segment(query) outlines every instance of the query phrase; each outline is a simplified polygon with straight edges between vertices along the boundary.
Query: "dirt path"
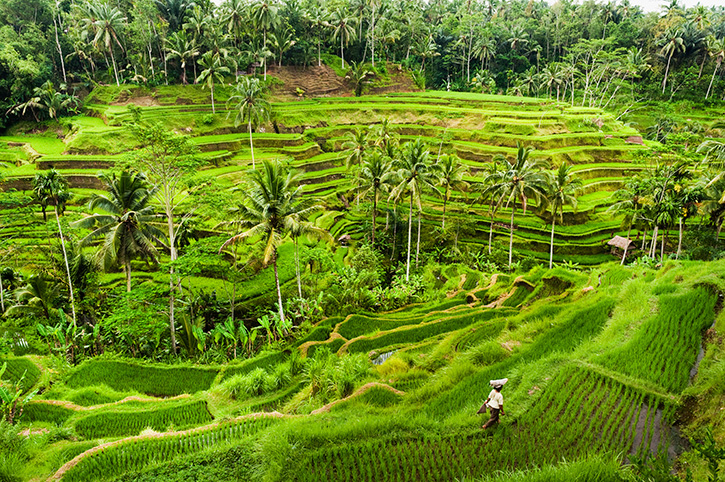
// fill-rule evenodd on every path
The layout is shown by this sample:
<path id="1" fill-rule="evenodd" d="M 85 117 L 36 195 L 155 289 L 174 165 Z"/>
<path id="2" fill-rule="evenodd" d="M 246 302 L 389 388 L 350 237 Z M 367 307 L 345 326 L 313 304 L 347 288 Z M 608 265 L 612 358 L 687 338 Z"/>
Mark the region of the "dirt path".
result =
<path id="1" fill-rule="evenodd" d="M 360 396 L 372 388 L 376 387 L 388 390 L 397 395 L 404 396 L 405 392 L 396 389 L 386 384 L 375 382 L 371 382 L 364 385 L 349 396 L 332 402 L 322 407 L 311 412 L 311 415 L 327 412 L 336 405 Z"/>
<path id="2" fill-rule="evenodd" d="M 63 407 L 75 411 L 86 411 L 95 410 L 101 408 L 105 408 L 114 405 L 118 405 L 133 401 L 146 402 L 150 402 L 169 401 L 187 398 L 189 398 L 190 394 L 182 394 L 174 397 L 160 399 L 151 397 L 129 396 L 121 400 L 105 404 L 101 404 L 90 406 L 81 406 L 69 401 L 59 400 L 45 400 L 39 399 L 33 400 L 33 403 L 40 403 Z"/>

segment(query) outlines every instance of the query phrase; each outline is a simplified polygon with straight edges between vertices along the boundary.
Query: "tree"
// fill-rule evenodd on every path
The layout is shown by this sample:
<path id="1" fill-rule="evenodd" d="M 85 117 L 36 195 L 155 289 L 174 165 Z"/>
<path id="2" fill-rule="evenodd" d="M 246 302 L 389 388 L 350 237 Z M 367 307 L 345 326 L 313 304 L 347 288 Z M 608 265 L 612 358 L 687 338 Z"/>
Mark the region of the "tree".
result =
<path id="1" fill-rule="evenodd" d="M 175 134 L 167 130 L 159 123 L 147 128 L 137 127 L 136 134 L 142 148 L 132 154 L 132 164 L 135 169 L 144 173 L 151 186 L 149 191 L 161 206 L 167 222 L 168 247 L 170 255 L 169 276 L 169 321 L 172 349 L 176 355 L 175 320 L 175 291 L 178 283 L 175 274 L 175 263 L 178 257 L 177 243 L 178 231 L 175 221 L 175 211 L 187 196 L 185 183 L 201 164 L 195 156 L 196 148 L 187 136 Z M 179 224 L 183 223 L 192 213 L 187 213 Z"/>
<path id="2" fill-rule="evenodd" d="M 77 227 L 93 229 L 91 233 L 81 240 L 81 245 L 87 245 L 98 237 L 105 237 L 99 250 L 98 256 L 106 270 L 118 263 L 124 267 L 127 292 L 131 292 L 131 261 L 136 257 L 150 258 L 155 261 L 157 251 L 153 242 L 159 242 L 165 236 L 159 228 L 159 218 L 150 202 L 157 192 L 149 188 L 143 175 L 123 171 L 118 177 L 114 174 L 102 174 L 100 177 L 107 186 L 108 195 L 100 195 L 94 194 L 89 203 L 89 210 L 99 209 L 109 214 L 92 214 L 74 223 Z"/>
<path id="3" fill-rule="evenodd" d="M 51 81 L 47 81 L 39 87 L 33 88 L 33 96 L 25 102 L 15 106 L 11 110 L 12 112 L 25 114 L 28 108 L 30 108 L 36 120 L 39 120 L 35 113 L 35 109 L 40 109 L 46 112 L 51 119 L 57 119 L 60 114 L 76 106 L 79 102 L 77 97 L 71 95 L 67 95 L 57 91 Z"/>
<path id="4" fill-rule="evenodd" d="M 705 98 L 706 99 L 709 97 L 715 77 L 722 64 L 725 59 L 725 39 L 712 39 L 710 46 L 709 55 L 715 57 L 716 63 L 708 88 Z"/>
<path id="5" fill-rule="evenodd" d="M 678 28 L 669 28 L 659 39 L 658 43 L 661 47 L 660 54 L 668 59 L 662 85 L 662 93 L 664 95 L 672 57 L 676 52 L 684 52 L 686 48 L 682 36 L 682 31 Z"/>
<path id="6" fill-rule="evenodd" d="M 576 209 L 577 203 L 576 196 L 581 186 L 581 181 L 575 178 L 572 172 L 572 166 L 562 163 L 557 171 L 555 172 L 547 186 L 543 198 L 551 209 L 552 221 L 549 268 L 550 270 L 553 266 L 554 236 L 555 232 L 555 225 L 557 218 L 563 223 L 563 209 L 565 205 L 570 205 Z"/>
<path id="7" fill-rule="evenodd" d="M 395 179 L 395 173 L 392 169 L 392 164 L 389 158 L 385 156 L 379 151 L 375 150 L 368 156 L 362 165 L 358 175 L 358 181 L 362 191 L 358 196 L 365 196 L 372 192 L 373 204 L 372 217 L 371 245 L 375 246 L 376 223 L 378 196 L 381 191 L 386 192 L 393 183 Z"/>
<path id="8" fill-rule="evenodd" d="M 509 269 L 512 264 L 514 221 L 517 201 L 520 201 L 525 215 L 529 199 L 540 200 L 544 195 L 546 188 L 546 175 L 542 170 L 547 164 L 544 160 L 530 159 L 532 148 L 518 143 L 516 159 L 504 158 L 505 163 L 503 169 L 494 173 L 489 190 L 500 199 L 499 204 L 504 205 L 511 208 L 509 255 Z"/>
<path id="9" fill-rule="evenodd" d="M 285 319 L 277 264 L 278 248 L 293 224 L 305 220 L 321 207 L 310 205 L 309 199 L 302 199 L 302 187 L 296 184 L 299 178 L 279 163 L 265 160 L 261 171 L 253 170 L 249 171 L 246 178 L 247 184 L 242 192 L 244 203 L 235 209 L 236 225 L 244 231 L 231 237 L 221 246 L 220 251 L 230 245 L 245 239 L 261 236 L 264 241 L 264 252 L 263 263 L 267 265 L 272 262 L 274 269 L 280 319 L 284 323 Z"/>
<path id="10" fill-rule="evenodd" d="M 279 23 L 278 10 L 276 6 L 269 1 L 265 0 L 260 0 L 259 2 L 252 6 L 251 14 L 253 23 L 257 29 L 261 29 L 263 32 L 263 48 L 267 49 L 267 34 L 269 30 L 273 28 Z M 267 74 L 267 69 L 266 58 L 265 56 L 263 65 L 264 71 L 264 80 L 266 80 Z"/>
<path id="11" fill-rule="evenodd" d="M 273 47 L 278 53 L 278 66 L 282 67 L 282 58 L 285 52 L 291 48 L 297 43 L 290 28 L 283 29 L 279 29 L 274 32 L 271 37 Z"/>
<path id="12" fill-rule="evenodd" d="M 181 80 L 184 85 L 188 84 L 186 68 L 188 62 L 193 62 L 195 58 L 199 55 L 199 51 L 194 41 L 188 38 L 186 32 L 180 31 L 174 33 L 165 39 L 166 45 L 166 49 L 168 53 L 167 59 L 171 59 L 178 58 L 182 74 Z"/>
<path id="13" fill-rule="evenodd" d="M 15 291 L 15 298 L 18 303 L 8 308 L 5 314 L 10 316 L 19 315 L 42 316 L 48 320 L 51 320 L 51 312 L 56 308 L 61 295 L 60 290 L 61 286 L 53 281 L 51 277 L 44 273 L 36 273 L 27 278 L 26 285 Z"/>
<path id="14" fill-rule="evenodd" d="M 66 271 L 68 282 L 73 321 L 73 325 L 77 326 L 73 286 L 68 259 L 64 237 L 59 217 L 64 211 L 66 202 L 70 199 L 71 195 L 66 181 L 57 170 L 53 169 L 46 174 L 36 174 L 33 183 L 33 192 L 37 199 L 42 200 L 41 205 L 46 206 L 50 202 L 54 207 L 54 211 L 58 229 Z M 44 220 L 47 220 L 45 214 L 45 206 L 43 210 Z"/>
<path id="15" fill-rule="evenodd" d="M 330 23 L 333 29 L 332 41 L 335 41 L 339 39 L 340 44 L 341 62 L 341 67 L 345 69 L 344 54 L 344 46 L 348 44 L 356 38 L 356 34 L 354 26 L 356 21 L 353 17 L 348 16 L 344 8 L 340 7 L 332 12 L 330 16 Z"/>
<path id="16" fill-rule="evenodd" d="M 468 169 L 456 156 L 450 155 L 442 155 L 432 169 L 436 175 L 438 181 L 438 185 L 444 188 L 442 193 L 443 203 L 442 228 L 445 229 L 445 224 L 446 206 L 450 193 L 450 189 L 464 190 L 468 188 L 468 183 L 462 179 L 468 173 Z"/>
<path id="17" fill-rule="evenodd" d="M 170 31 L 175 34 L 184 24 L 184 20 L 187 13 L 194 5 L 194 1 L 184 0 L 154 0 L 154 3 L 162 17 L 168 22 Z"/>
<path id="18" fill-rule="evenodd" d="M 258 78 L 245 77 L 235 85 L 235 94 L 231 96 L 227 102 L 227 107 L 234 104 L 233 111 L 236 113 L 234 123 L 235 127 L 237 127 L 246 121 L 248 128 L 252 160 L 252 168 L 256 169 L 254 153 L 253 138 L 252 134 L 258 125 L 269 120 L 271 115 L 271 105 L 266 99 L 266 94 Z"/>
<path id="19" fill-rule="evenodd" d="M 120 41 L 120 34 L 124 27 L 126 19 L 118 8 L 112 7 L 105 3 L 100 2 L 92 4 L 92 8 L 95 17 L 92 22 L 96 33 L 92 44 L 97 45 L 101 42 L 103 46 L 111 55 L 115 77 L 118 87 L 120 84 L 117 66 L 114 54 L 114 44 L 118 46 L 123 52 L 123 47 Z"/>
<path id="20" fill-rule="evenodd" d="M 412 239 L 412 223 L 413 203 L 417 205 L 419 214 L 422 210 L 421 199 L 421 192 L 425 184 L 434 189 L 431 169 L 430 156 L 427 147 L 420 137 L 405 145 L 400 157 L 394 161 L 394 166 L 398 169 L 397 174 L 399 181 L 398 185 L 391 191 L 391 197 L 397 200 L 403 197 L 407 191 L 409 198 L 408 243 L 406 266 L 406 283 L 410 278 L 410 263 Z M 419 222 L 419 233 L 417 245 L 419 249 L 420 233 L 420 220 Z"/>
<path id="21" fill-rule="evenodd" d="M 223 83 L 224 79 L 224 74 L 229 74 L 230 72 L 229 68 L 224 66 L 219 55 L 211 52 L 206 52 L 199 61 L 199 63 L 203 68 L 195 82 L 204 82 L 211 92 L 211 97 L 213 113 L 215 113 L 214 92 L 215 82 Z"/>
<path id="22" fill-rule="evenodd" d="M 364 86 L 371 83 L 370 77 L 374 74 L 363 67 L 365 66 L 361 63 L 350 62 L 350 68 L 345 77 L 347 79 L 352 83 L 356 97 L 360 97 Z"/>
<path id="23" fill-rule="evenodd" d="M 624 215 L 623 220 L 623 227 L 627 226 L 627 232 L 626 239 L 629 240 L 632 227 L 637 221 L 639 211 L 646 186 L 641 179 L 635 177 L 627 182 L 624 188 L 616 191 L 612 194 L 612 198 L 617 201 L 608 208 L 608 212 Z M 622 258 L 621 263 L 623 265 L 626 259 L 629 243 L 626 243 Z"/>

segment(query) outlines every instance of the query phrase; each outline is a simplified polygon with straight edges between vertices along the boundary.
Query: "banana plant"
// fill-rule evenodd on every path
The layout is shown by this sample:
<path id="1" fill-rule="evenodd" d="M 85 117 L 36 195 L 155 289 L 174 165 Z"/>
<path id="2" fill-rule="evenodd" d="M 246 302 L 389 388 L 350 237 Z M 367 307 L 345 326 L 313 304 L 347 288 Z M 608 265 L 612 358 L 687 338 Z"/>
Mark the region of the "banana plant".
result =
<path id="1" fill-rule="evenodd" d="M 268 343 L 270 346 L 274 335 L 273 326 L 273 319 L 269 315 L 265 315 L 257 319 L 257 320 L 260 325 L 266 331 Z"/>
<path id="2" fill-rule="evenodd" d="M 25 405 L 37 394 L 37 390 L 32 391 L 23 397 L 23 392 L 22 383 L 25 377 L 25 373 L 15 382 L 7 381 L 2 378 L 7 368 L 6 361 L 0 369 L 0 407 L 2 410 L 3 419 L 12 424 L 17 419 L 21 416 Z"/>
<path id="3" fill-rule="evenodd" d="M 206 343 L 206 335 L 203 330 L 201 326 L 192 326 L 192 333 L 196 341 L 196 347 L 199 352 L 202 353 L 205 351 Z"/>

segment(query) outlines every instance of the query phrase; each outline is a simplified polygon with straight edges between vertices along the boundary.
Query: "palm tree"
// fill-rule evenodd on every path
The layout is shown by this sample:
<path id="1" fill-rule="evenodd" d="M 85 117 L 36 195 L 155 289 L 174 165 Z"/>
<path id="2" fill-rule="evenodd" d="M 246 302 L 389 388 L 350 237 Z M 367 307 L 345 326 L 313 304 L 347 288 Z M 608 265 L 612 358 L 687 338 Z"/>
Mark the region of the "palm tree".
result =
<path id="1" fill-rule="evenodd" d="M 296 41 L 293 36 L 293 32 L 289 27 L 283 30 L 279 29 L 271 35 L 272 44 L 275 50 L 279 53 L 278 60 L 278 66 L 281 67 L 283 54 L 295 45 Z"/>
<path id="2" fill-rule="evenodd" d="M 154 0 L 154 3 L 162 17 L 168 22 L 170 31 L 173 33 L 177 32 L 184 24 L 184 18 L 188 9 L 189 11 L 194 5 L 194 1 L 184 0 Z"/>
<path id="3" fill-rule="evenodd" d="M 446 207 L 449 197 L 451 188 L 459 190 L 464 190 L 468 188 L 468 183 L 462 179 L 468 172 L 468 167 L 461 163 L 457 157 L 452 155 L 443 155 L 433 167 L 435 173 L 438 180 L 438 185 L 445 189 L 442 193 L 443 203 L 442 228 L 445 229 L 445 223 Z"/>
<path id="4" fill-rule="evenodd" d="M 352 166 L 361 164 L 370 145 L 370 140 L 366 132 L 361 129 L 362 128 L 357 128 L 353 131 L 348 131 L 345 135 L 343 142 L 341 146 L 345 161 L 345 164 L 348 169 Z"/>
<path id="5" fill-rule="evenodd" d="M 372 219 L 371 245 L 374 247 L 375 242 L 377 210 L 378 196 L 380 192 L 387 192 L 395 179 L 395 173 L 392 169 L 392 164 L 389 158 L 381 153 L 378 149 L 368 156 L 362 165 L 358 175 L 358 181 L 363 191 L 358 195 L 361 197 L 372 193 L 373 202 Z"/>
<path id="6" fill-rule="evenodd" d="M 361 63 L 350 62 L 350 68 L 345 77 L 346 79 L 350 80 L 353 85 L 354 91 L 357 97 L 361 96 L 364 86 L 372 82 L 369 77 L 374 74 L 363 67 L 365 66 Z"/>
<path id="7" fill-rule="evenodd" d="M 189 39 L 185 31 L 180 31 L 174 33 L 165 39 L 167 53 L 168 51 L 167 59 L 172 60 L 170 59 L 178 58 L 182 72 L 181 80 L 184 85 L 188 85 L 186 68 L 187 62 L 193 61 L 200 53 L 193 40 Z"/>
<path id="8" fill-rule="evenodd" d="M 417 205 L 419 213 L 422 211 L 421 194 L 424 185 L 428 185 L 434 189 L 431 170 L 430 153 L 420 137 L 405 145 L 400 158 L 394 160 L 394 166 L 398 168 L 397 175 L 400 183 L 391 191 L 390 197 L 397 201 L 407 192 L 409 197 L 408 242 L 408 247 L 406 265 L 406 281 L 409 281 L 412 237 L 412 223 L 413 203 Z M 419 249 L 420 233 L 420 222 L 417 249 Z"/>
<path id="9" fill-rule="evenodd" d="M 64 260 L 68 282 L 73 321 L 74 326 L 77 326 L 73 285 L 63 233 L 59 217 L 64 211 L 66 202 L 70 199 L 71 195 L 67 182 L 57 170 L 53 169 L 46 174 L 36 174 L 33 184 L 33 191 L 35 196 L 39 199 L 43 199 L 43 204 L 47 206 L 48 202 L 53 204 Z M 45 219 L 45 209 L 43 209 L 44 221 Z"/>
<path id="10" fill-rule="evenodd" d="M 278 10 L 276 6 L 269 1 L 265 0 L 261 0 L 253 6 L 251 11 L 253 23 L 257 29 L 261 29 L 263 32 L 263 47 L 267 48 L 267 32 L 279 23 Z M 267 68 L 266 59 L 265 57 L 263 66 L 264 70 L 264 80 L 266 80 L 267 74 Z"/>
<path id="11" fill-rule="evenodd" d="M 323 29 L 328 26 L 325 20 L 327 15 L 323 8 L 320 5 L 314 4 L 309 7 L 305 13 L 305 20 L 316 37 L 318 58 L 318 67 L 321 67 L 321 46 Z"/>
<path id="12" fill-rule="evenodd" d="M 87 245 L 96 238 L 103 236 L 104 241 L 98 254 L 106 270 L 117 263 L 122 265 L 125 271 L 127 292 L 131 292 L 131 260 L 138 256 L 155 260 L 157 251 L 153 243 L 164 237 L 163 231 L 156 224 L 156 220 L 161 218 L 154 213 L 154 207 L 149 205 L 156 191 L 148 188 L 145 178 L 140 174 L 132 174 L 124 170 L 118 178 L 113 174 L 102 174 L 100 177 L 108 187 L 108 195 L 100 195 L 94 194 L 89 203 L 89 210 L 99 209 L 109 214 L 92 214 L 74 223 L 77 227 L 93 229 L 91 233 L 81 240 L 81 245 Z"/>
<path id="13" fill-rule="evenodd" d="M 543 69 L 541 74 L 543 82 L 542 85 L 547 87 L 548 96 L 550 99 L 553 86 L 556 88 L 557 96 L 557 102 L 559 99 L 561 86 L 564 82 L 564 76 L 565 74 L 559 63 L 551 63 Z"/>
<path id="14" fill-rule="evenodd" d="M 486 35 L 479 39 L 474 48 L 475 53 L 477 54 L 481 61 L 481 69 L 486 70 L 488 62 L 491 59 L 495 56 L 496 49 L 496 45 L 492 36 Z"/>
<path id="15" fill-rule="evenodd" d="M 320 206 L 311 206 L 307 199 L 302 199 L 302 187 L 298 185 L 298 175 L 295 175 L 279 163 L 265 160 L 261 171 L 251 170 L 247 176 L 248 184 L 242 192 L 245 203 L 234 210 L 238 219 L 235 224 L 245 230 L 231 237 L 221 246 L 220 251 L 230 245 L 247 238 L 262 236 L 265 245 L 263 262 L 266 266 L 271 260 L 274 269 L 280 319 L 284 323 L 285 319 L 277 265 L 278 249 L 286 234 L 290 233 L 294 225 L 307 220 L 312 213 L 318 210 Z"/>
<path id="16" fill-rule="evenodd" d="M 271 105 L 266 99 L 264 90 L 258 78 L 245 77 L 235 85 L 235 94 L 228 99 L 227 106 L 234 104 L 233 110 L 236 114 L 234 122 L 235 128 L 245 122 L 247 123 L 250 141 L 250 145 L 253 167 L 251 168 L 256 169 L 252 134 L 255 128 L 260 124 L 269 120 L 271 115 Z"/>
<path id="17" fill-rule="evenodd" d="M 20 112 L 23 116 L 29 107 L 37 122 L 39 120 L 35 113 L 35 109 L 41 109 L 46 112 L 51 119 L 58 119 L 59 114 L 64 111 L 77 102 L 77 97 L 63 94 L 55 90 L 53 83 L 49 80 L 44 83 L 39 87 L 33 88 L 33 96 L 27 101 L 12 108 L 11 111 L 15 113 Z"/>
<path id="18" fill-rule="evenodd" d="M 554 236 L 555 232 L 555 224 L 558 216 L 560 223 L 563 222 L 563 209 L 565 205 L 570 205 L 576 210 L 577 202 L 576 196 L 581 186 L 581 181 L 575 178 L 572 172 L 572 166 L 562 163 L 556 173 L 551 177 L 551 181 L 546 188 L 544 199 L 551 209 L 552 222 L 549 269 L 553 267 Z"/>
<path id="19" fill-rule="evenodd" d="M 512 159 L 505 158 L 504 168 L 500 171 L 495 172 L 488 188 L 492 193 L 500 199 L 498 204 L 503 205 L 505 199 L 505 206 L 511 208 L 509 255 L 509 269 L 512 264 L 514 220 L 517 201 L 520 201 L 525 215 L 529 199 L 540 200 L 544 195 L 547 183 L 546 174 L 541 170 L 547 166 L 547 162 L 539 159 L 529 159 L 533 148 L 525 147 L 519 143 L 516 158 Z"/>
<path id="20" fill-rule="evenodd" d="M 211 52 L 206 52 L 199 61 L 199 63 L 204 69 L 199 75 L 195 82 L 205 82 L 211 92 L 211 97 L 213 113 L 215 113 L 214 92 L 215 81 L 223 83 L 224 75 L 231 73 L 228 67 L 224 66 L 219 55 Z"/>
<path id="21" fill-rule="evenodd" d="M 27 278 L 27 282 L 25 286 L 16 290 L 15 297 L 18 303 L 8 308 L 6 315 L 27 315 L 42 316 L 49 320 L 51 319 L 51 312 L 56 308 L 61 295 L 61 286 L 53 281 L 51 277 L 44 273 L 36 273 Z"/>
<path id="22" fill-rule="evenodd" d="M 640 179 L 636 177 L 626 183 L 625 187 L 616 191 L 612 194 L 612 198 L 617 201 L 608 208 L 608 212 L 615 214 L 624 214 L 623 225 L 627 225 L 627 233 L 626 238 L 629 242 L 632 227 L 637 221 L 639 211 L 643 199 L 644 191 L 646 184 Z M 626 243 L 621 262 L 622 266 L 626 259 L 629 243 Z"/>
<path id="23" fill-rule="evenodd" d="M 503 164 L 507 164 L 505 156 L 501 154 L 498 154 L 493 157 L 492 162 L 485 165 L 483 178 L 482 182 L 474 184 L 473 190 L 480 192 L 479 198 L 473 201 L 473 205 L 477 202 L 483 203 L 487 203 L 489 207 L 490 223 L 488 246 L 488 254 L 490 255 L 492 251 L 492 247 L 493 227 L 496 213 L 501 206 L 501 198 L 491 187 L 498 182 L 498 174 Z"/>
<path id="24" fill-rule="evenodd" d="M 344 46 L 348 44 L 356 38 L 355 26 L 355 18 L 348 16 L 344 8 L 340 7 L 331 13 L 330 18 L 330 23 L 333 29 L 332 41 L 340 40 L 341 64 L 343 70 L 345 68 L 344 57 Z"/>
<path id="25" fill-rule="evenodd" d="M 92 23 L 96 33 L 92 43 L 97 46 L 100 42 L 106 50 L 110 52 L 117 86 L 120 86 L 117 66 L 114 54 L 114 43 L 123 51 L 123 47 L 120 41 L 120 34 L 123 29 L 126 19 L 117 7 L 112 7 L 105 3 L 100 2 L 92 4 L 93 11 L 95 18 Z"/>
<path id="26" fill-rule="evenodd" d="M 223 20 L 226 24 L 227 30 L 231 33 L 234 38 L 234 44 L 238 47 L 240 37 L 241 37 L 245 24 L 245 14 L 246 6 L 243 0 L 230 0 L 227 5 L 227 9 L 226 14 Z"/>
<path id="27" fill-rule="evenodd" d="M 684 52 L 686 48 L 682 36 L 682 31 L 678 28 L 669 28 L 660 38 L 658 43 L 661 45 L 660 55 L 668 58 L 667 65 L 662 85 L 662 94 L 664 94 L 668 77 L 671 60 L 674 54 L 678 52 Z"/>
<path id="28" fill-rule="evenodd" d="M 512 51 L 517 51 L 521 47 L 526 45 L 529 41 L 529 35 L 522 24 L 515 24 L 511 26 L 509 33 L 509 37 L 507 40 L 510 46 Z"/>
<path id="29" fill-rule="evenodd" d="M 712 40 L 710 45 L 709 54 L 716 58 L 716 64 L 708 88 L 705 98 L 706 99 L 709 97 L 714 79 L 723 62 L 725 59 L 725 39 Z"/>

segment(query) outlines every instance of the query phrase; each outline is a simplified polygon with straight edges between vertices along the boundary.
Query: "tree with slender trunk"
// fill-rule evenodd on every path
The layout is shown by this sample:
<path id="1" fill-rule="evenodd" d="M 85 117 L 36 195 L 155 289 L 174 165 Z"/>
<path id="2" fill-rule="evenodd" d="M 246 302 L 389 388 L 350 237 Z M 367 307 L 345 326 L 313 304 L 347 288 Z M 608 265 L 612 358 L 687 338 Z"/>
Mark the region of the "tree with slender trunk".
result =
<path id="1" fill-rule="evenodd" d="M 60 217 L 63 213 L 67 202 L 71 196 L 67 182 L 57 170 L 53 169 L 46 174 L 36 174 L 33 183 L 33 191 L 35 198 L 44 200 L 44 205 L 51 204 L 54 206 L 54 210 L 64 261 L 68 283 L 72 315 L 73 325 L 77 325 L 73 284 L 69 264 L 64 235 L 60 221 Z M 45 220 L 45 209 L 43 212 Z"/>
<path id="2" fill-rule="evenodd" d="M 278 66 L 282 68 L 282 60 L 284 53 L 291 49 L 297 42 L 294 38 L 292 30 L 290 28 L 282 29 L 281 28 L 275 30 L 271 36 L 271 43 L 278 55 Z"/>
<path id="3" fill-rule="evenodd" d="M 223 83 L 225 74 L 229 74 L 230 72 L 229 68 L 224 65 L 219 55 L 211 52 L 206 52 L 198 62 L 204 70 L 201 71 L 195 82 L 202 82 L 210 89 L 213 113 L 215 113 L 214 90 L 216 82 Z"/>
<path id="4" fill-rule="evenodd" d="M 267 36 L 269 31 L 279 24 L 278 8 L 271 1 L 265 0 L 261 0 L 253 5 L 251 13 L 252 17 L 252 21 L 255 27 L 262 30 L 263 36 L 263 48 L 267 49 Z M 267 69 L 266 56 L 263 61 L 264 77 L 265 81 L 267 77 Z"/>
<path id="5" fill-rule="evenodd" d="M 551 211 L 552 221 L 549 268 L 552 269 L 553 265 L 554 239 L 556 221 L 563 222 L 563 212 L 564 206 L 569 205 L 576 209 L 577 203 L 576 197 L 581 187 L 581 180 L 574 177 L 572 166 L 562 163 L 557 171 L 552 175 L 544 193 L 542 206 L 548 205 Z"/>
<path id="6" fill-rule="evenodd" d="M 715 57 L 716 63 L 708 88 L 705 98 L 706 99 L 709 97 L 715 77 L 725 59 L 725 39 L 716 39 L 711 42 L 709 53 L 711 56 Z"/>
<path id="7" fill-rule="evenodd" d="M 200 53 L 193 40 L 189 39 L 185 31 L 179 31 L 171 35 L 165 39 L 166 44 L 167 58 L 170 60 L 176 58 L 179 60 L 179 65 L 181 69 L 181 80 L 184 85 L 188 85 L 187 76 L 187 63 L 192 62 Z"/>
<path id="8" fill-rule="evenodd" d="M 659 39 L 658 44 L 661 46 L 660 55 L 667 58 L 667 65 L 662 84 L 662 94 L 665 93 L 666 86 L 671 63 L 672 57 L 679 52 L 684 52 L 686 48 L 681 30 L 678 28 L 669 28 Z"/>
<path id="9" fill-rule="evenodd" d="M 114 53 L 114 45 L 117 45 L 123 52 L 123 46 L 120 40 L 120 36 L 125 24 L 126 19 L 117 7 L 113 7 L 103 2 L 92 3 L 92 7 L 95 17 L 92 23 L 95 30 L 95 36 L 92 43 L 97 46 L 100 44 L 110 53 L 116 81 L 118 86 L 120 86 L 117 64 Z"/>
<path id="10" fill-rule="evenodd" d="M 636 177 L 627 182 L 624 188 L 618 190 L 613 193 L 612 197 L 616 202 L 609 207 L 607 211 L 613 214 L 619 214 L 623 215 L 622 226 L 627 226 L 627 232 L 626 239 L 628 242 L 625 246 L 620 264 L 623 265 L 626 259 L 628 253 L 630 233 L 633 225 L 637 223 L 646 184 L 640 178 Z"/>
<path id="11" fill-rule="evenodd" d="M 220 251 L 233 244 L 248 238 L 262 237 L 264 245 L 263 263 L 267 265 L 272 262 L 274 269 L 280 321 L 284 324 L 285 318 L 277 265 L 278 248 L 293 225 L 308 219 L 312 213 L 318 211 L 322 207 L 309 204 L 309 198 L 303 199 L 302 187 L 298 185 L 298 177 L 279 163 L 265 160 L 261 171 L 250 170 L 247 175 L 245 188 L 241 191 L 244 201 L 233 213 L 236 218 L 235 225 L 244 231 L 231 237 L 220 247 Z"/>
<path id="12" fill-rule="evenodd" d="M 488 244 L 488 254 L 492 254 L 492 248 L 493 228 L 496 214 L 501 205 L 501 196 L 496 193 L 493 187 L 499 180 L 499 172 L 504 164 L 507 164 L 505 155 L 498 154 L 493 157 L 492 162 L 485 165 L 482 181 L 473 185 L 473 190 L 480 192 L 478 198 L 474 200 L 473 205 L 477 202 L 488 204 L 489 208 L 490 222 Z"/>
<path id="13" fill-rule="evenodd" d="M 118 177 L 114 174 L 102 174 L 100 177 L 107 187 L 109 195 L 100 195 L 94 194 L 89 203 L 89 211 L 100 209 L 108 214 L 95 213 L 72 224 L 78 227 L 92 229 L 91 233 L 81 240 L 81 245 L 87 245 L 99 237 L 103 237 L 103 242 L 98 252 L 98 257 L 105 269 L 109 269 L 117 264 L 123 266 L 126 278 L 126 291 L 131 292 L 131 262 L 135 257 L 149 258 L 156 262 L 157 250 L 153 243 L 160 243 L 165 236 L 162 230 L 163 224 L 150 202 L 156 193 L 148 185 L 143 175 L 123 171 Z"/>
<path id="14" fill-rule="evenodd" d="M 468 174 L 468 167 L 460 162 L 460 161 L 455 155 L 442 155 L 439 159 L 437 163 L 433 165 L 433 170 L 437 178 L 437 184 L 444 189 L 441 193 L 443 201 L 442 229 L 445 229 L 446 209 L 447 202 L 449 199 L 451 189 L 462 190 L 468 189 L 469 185 L 463 178 Z"/>
<path id="15" fill-rule="evenodd" d="M 236 128 L 243 123 L 247 123 L 252 161 L 252 168 L 256 169 L 254 153 L 253 138 L 252 134 L 257 127 L 271 118 L 271 105 L 266 98 L 266 93 L 258 78 L 243 77 L 235 86 L 235 93 L 231 96 L 227 102 L 227 107 L 232 106 L 232 110 L 235 114 L 234 124 Z"/>
<path id="16" fill-rule="evenodd" d="M 397 168 L 398 184 L 391 192 L 390 197 L 396 200 L 400 199 L 407 193 L 409 197 L 408 242 L 406 265 L 406 283 L 410 278 L 410 264 L 412 241 L 412 220 L 414 203 L 420 213 L 422 211 L 421 196 L 422 189 L 426 185 L 436 190 L 431 170 L 430 154 L 427 147 L 420 137 L 410 142 L 403 147 L 400 157 L 394 160 L 393 165 Z"/>
<path id="17" fill-rule="evenodd" d="M 392 169 L 392 164 L 389 158 L 376 149 L 364 161 L 358 174 L 358 182 L 361 188 L 360 197 L 364 197 L 371 194 L 373 202 L 372 217 L 371 245 L 375 246 L 376 225 L 378 198 L 380 193 L 387 193 L 395 182 L 396 174 Z"/>
<path id="18" fill-rule="evenodd" d="M 150 192 L 159 204 L 166 218 L 169 254 L 170 254 L 169 275 L 169 326 L 173 353 L 176 354 L 175 301 L 178 282 L 175 270 L 175 263 L 178 258 L 178 224 L 182 224 L 192 213 L 183 214 L 181 223 L 176 223 L 175 217 L 178 206 L 188 197 L 187 182 L 202 164 L 195 156 L 197 149 L 187 136 L 176 134 L 166 129 L 160 124 L 155 124 L 149 127 L 136 127 L 136 135 L 142 148 L 132 154 L 131 164 L 134 169 L 144 173 L 151 186 Z"/>
<path id="19" fill-rule="evenodd" d="M 505 158 L 505 163 L 502 170 L 496 172 L 487 191 L 489 191 L 500 199 L 499 204 L 511 209 L 509 252 L 508 267 L 512 266 L 514 220 L 517 202 L 521 203 L 524 215 L 526 212 L 529 199 L 540 200 L 544 195 L 547 183 L 547 177 L 543 169 L 547 167 L 548 163 L 540 159 L 531 159 L 532 147 L 525 147 L 520 142 L 517 146 L 517 154 L 515 159 Z"/>
<path id="20" fill-rule="evenodd" d="M 354 17 L 348 16 L 344 8 L 341 7 L 335 10 L 331 13 L 329 23 L 333 29 L 332 40 L 340 42 L 341 64 L 342 69 L 345 69 L 344 52 L 344 47 L 352 41 L 356 39 L 355 23 L 356 21 Z"/>

